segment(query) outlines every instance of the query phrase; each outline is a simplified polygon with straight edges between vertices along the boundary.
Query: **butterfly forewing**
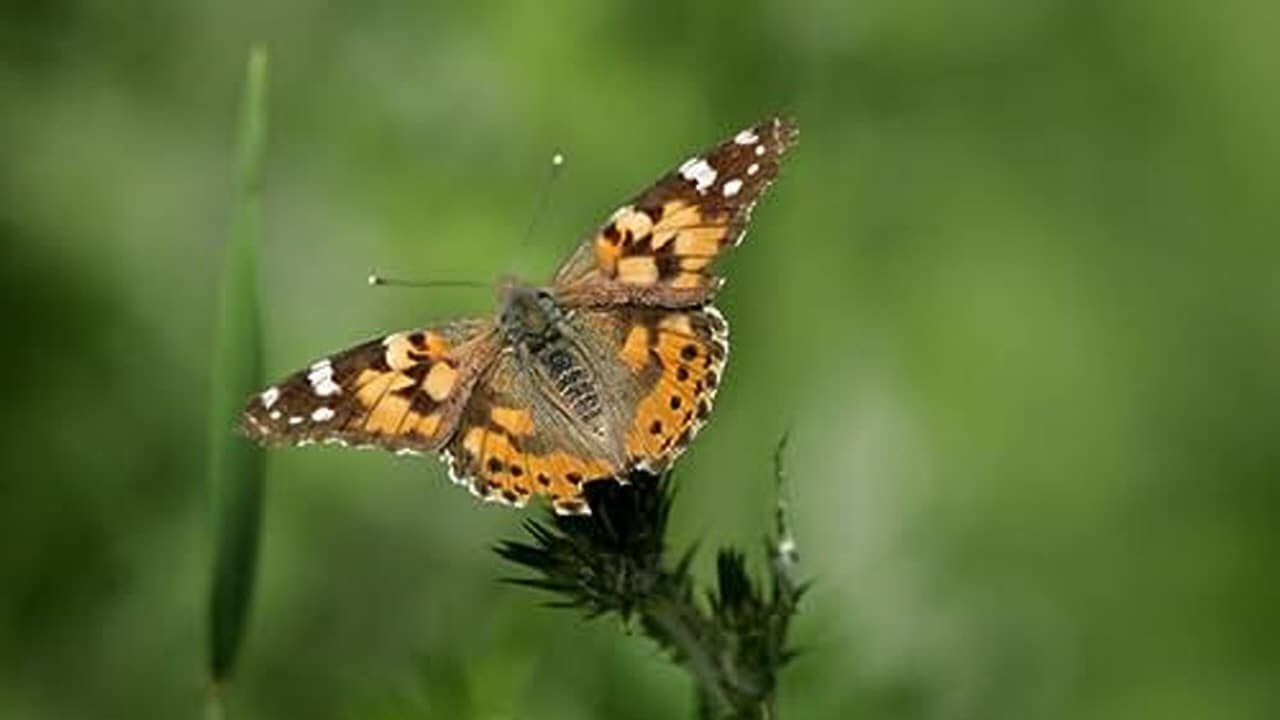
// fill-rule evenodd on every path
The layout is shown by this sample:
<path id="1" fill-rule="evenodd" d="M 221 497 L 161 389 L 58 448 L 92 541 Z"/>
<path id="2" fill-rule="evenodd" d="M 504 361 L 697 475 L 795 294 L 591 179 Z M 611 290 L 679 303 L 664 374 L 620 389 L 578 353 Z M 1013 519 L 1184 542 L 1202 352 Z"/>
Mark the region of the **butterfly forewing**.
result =
<path id="1" fill-rule="evenodd" d="M 436 450 L 448 439 L 478 375 L 489 363 L 498 344 L 492 320 L 463 320 L 432 328 L 396 333 L 369 341 L 321 360 L 265 389 L 246 403 L 240 427 L 249 437 L 268 444 L 326 442 L 361 446 L 372 445 L 394 450 L 426 452 Z"/>
<path id="2" fill-rule="evenodd" d="M 712 264 L 725 250 L 740 243 L 756 202 L 777 175 L 780 157 L 794 144 L 797 131 L 791 122 L 777 117 L 741 131 L 718 146 L 691 157 L 629 203 L 617 209 L 600 230 L 579 247 L 556 275 L 554 286 L 561 301 L 578 305 L 606 305 L 624 303 L 670 306 L 697 305 L 710 299 L 721 282 L 712 272 Z"/>

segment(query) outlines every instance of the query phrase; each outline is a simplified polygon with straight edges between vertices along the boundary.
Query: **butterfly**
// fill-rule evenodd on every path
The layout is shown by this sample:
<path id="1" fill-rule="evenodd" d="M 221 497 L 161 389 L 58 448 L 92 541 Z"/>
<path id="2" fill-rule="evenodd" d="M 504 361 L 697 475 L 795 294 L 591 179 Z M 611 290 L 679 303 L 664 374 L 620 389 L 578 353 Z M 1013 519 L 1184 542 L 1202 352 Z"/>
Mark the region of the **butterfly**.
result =
<path id="1" fill-rule="evenodd" d="M 754 206 L 777 174 L 781 157 L 795 143 L 797 128 L 790 121 L 775 117 L 744 130 L 700 155 L 693 156 L 619 209 L 563 263 L 548 286 L 531 286 L 510 278 L 501 282 L 499 309 L 495 316 L 453 321 L 373 339 L 320 360 L 249 398 L 240 423 L 243 434 L 266 445 L 322 443 L 384 448 L 402 454 L 438 452 L 448 466 L 451 479 L 483 498 L 522 507 L 533 496 L 547 496 L 558 514 L 588 514 L 582 492 L 585 482 L 626 476 L 633 469 L 661 472 L 677 458 L 708 418 L 729 353 L 727 322 L 711 302 L 724 280 L 713 272 L 713 262 L 742 240 Z"/>

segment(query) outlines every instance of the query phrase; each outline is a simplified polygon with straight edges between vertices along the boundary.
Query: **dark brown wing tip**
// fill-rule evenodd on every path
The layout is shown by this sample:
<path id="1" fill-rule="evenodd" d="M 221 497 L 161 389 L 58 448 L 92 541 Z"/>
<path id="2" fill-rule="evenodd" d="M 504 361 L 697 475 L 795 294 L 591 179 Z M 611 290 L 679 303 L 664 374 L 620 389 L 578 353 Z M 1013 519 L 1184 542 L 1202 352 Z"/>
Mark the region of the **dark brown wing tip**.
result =
<path id="1" fill-rule="evenodd" d="M 271 406 L 278 402 L 280 395 L 279 386 L 273 386 L 262 393 L 256 393 L 247 399 L 235 424 L 234 431 L 240 436 L 263 446 L 270 447 L 281 445 L 283 440 L 278 422 L 279 412 L 275 413 L 276 418 L 272 418 Z"/>
<path id="2" fill-rule="evenodd" d="M 761 124 L 761 131 L 765 132 L 777 149 L 778 154 L 782 154 L 797 144 L 799 132 L 798 123 L 791 117 L 778 115 Z"/>
<path id="3" fill-rule="evenodd" d="M 241 413 L 234 427 L 235 432 L 242 437 L 262 445 L 268 445 L 272 432 L 254 412 L 253 407 L 255 400 L 250 402 Z"/>

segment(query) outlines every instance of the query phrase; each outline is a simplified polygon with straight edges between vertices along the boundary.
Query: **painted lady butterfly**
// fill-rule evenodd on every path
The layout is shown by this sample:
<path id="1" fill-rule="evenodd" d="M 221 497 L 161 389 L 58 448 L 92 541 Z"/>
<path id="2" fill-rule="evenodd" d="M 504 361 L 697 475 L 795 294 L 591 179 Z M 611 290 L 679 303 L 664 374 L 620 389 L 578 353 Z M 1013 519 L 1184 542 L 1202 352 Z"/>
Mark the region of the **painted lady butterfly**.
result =
<path id="1" fill-rule="evenodd" d="M 742 240 L 753 206 L 778 172 L 779 159 L 795 141 L 796 127 L 776 117 L 745 130 L 702 155 L 691 158 L 622 208 L 568 258 L 547 288 L 503 281 L 497 317 L 461 320 L 375 339 L 316 362 L 248 400 L 241 426 L 246 435 L 265 444 L 326 442 L 380 447 L 400 453 L 440 452 L 454 480 L 484 498 L 521 506 L 533 495 L 548 495 L 558 513 L 586 513 L 581 486 L 591 480 L 623 476 L 633 468 L 662 471 L 688 444 L 708 415 L 728 354 L 728 326 L 710 302 L 723 281 L 711 272 L 712 261 Z"/>

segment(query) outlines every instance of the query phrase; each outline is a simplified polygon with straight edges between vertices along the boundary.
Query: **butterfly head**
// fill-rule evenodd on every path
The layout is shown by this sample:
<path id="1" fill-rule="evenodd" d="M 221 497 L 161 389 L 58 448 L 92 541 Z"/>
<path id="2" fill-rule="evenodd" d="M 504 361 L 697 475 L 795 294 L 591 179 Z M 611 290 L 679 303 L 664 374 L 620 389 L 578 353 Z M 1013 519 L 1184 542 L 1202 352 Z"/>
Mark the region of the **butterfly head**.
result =
<path id="1" fill-rule="evenodd" d="M 499 295 L 501 311 L 500 320 L 504 333 L 512 339 L 537 344 L 539 340 L 546 340 L 555 334 L 561 311 L 550 291 L 544 288 L 529 286 L 514 278 L 507 278 L 502 281 L 499 288 Z"/>

